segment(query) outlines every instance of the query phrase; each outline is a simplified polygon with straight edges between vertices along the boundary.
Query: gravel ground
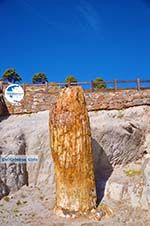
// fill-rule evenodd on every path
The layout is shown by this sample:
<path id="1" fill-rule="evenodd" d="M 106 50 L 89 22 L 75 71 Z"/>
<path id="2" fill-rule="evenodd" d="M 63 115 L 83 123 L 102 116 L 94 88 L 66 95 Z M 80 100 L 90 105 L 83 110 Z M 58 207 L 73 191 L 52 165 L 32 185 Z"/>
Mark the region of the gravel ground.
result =
<path id="1" fill-rule="evenodd" d="M 40 225 L 47 226 L 95 226 L 99 225 L 104 226 L 148 226 L 150 221 L 150 211 L 143 211 L 137 208 L 135 209 L 131 208 L 125 204 L 121 203 L 107 203 L 113 211 L 113 216 L 106 218 L 104 217 L 101 221 L 97 222 L 84 217 L 81 217 L 73 219 L 69 219 L 58 217 L 54 214 L 52 204 L 50 199 L 43 194 L 39 187 L 31 187 L 23 186 L 19 191 L 4 198 L 0 202 L 0 225 L 3 226 L 42 226 Z"/>

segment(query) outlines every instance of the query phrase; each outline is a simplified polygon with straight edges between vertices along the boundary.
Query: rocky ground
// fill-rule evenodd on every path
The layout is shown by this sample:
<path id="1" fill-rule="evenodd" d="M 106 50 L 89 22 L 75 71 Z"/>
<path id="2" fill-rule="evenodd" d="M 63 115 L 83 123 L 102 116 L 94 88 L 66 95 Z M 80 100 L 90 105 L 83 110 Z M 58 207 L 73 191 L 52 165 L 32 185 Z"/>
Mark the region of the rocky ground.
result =
<path id="1" fill-rule="evenodd" d="M 127 205 L 123 203 L 113 203 L 109 204 L 113 211 L 113 216 L 109 217 L 110 218 L 103 219 L 99 222 L 94 221 L 84 217 L 80 217 L 75 219 L 69 219 L 58 217 L 53 213 L 51 202 L 42 192 L 38 187 L 34 188 L 30 187 L 24 187 L 13 195 L 9 195 L 8 197 L 1 200 L 0 205 L 0 225 L 5 226 L 27 226 L 25 225 L 34 226 L 38 226 L 42 225 L 47 226 L 62 226 L 66 225 L 71 226 L 69 225 L 76 226 L 99 226 L 97 225 L 104 226 L 142 226 L 149 225 L 150 218 L 148 210 L 142 210 L 139 208 L 134 209 Z"/>
<path id="2" fill-rule="evenodd" d="M 53 163 L 49 146 L 48 119 L 48 113 L 47 111 L 29 115 L 15 116 L 11 116 L 7 118 L 0 118 L 0 156 L 5 154 L 8 156 L 12 154 L 19 155 L 38 155 L 38 163 L 20 164 L 0 164 L 0 198 L 2 198 L 0 202 L 0 225 L 5 226 L 39 225 L 52 226 L 74 225 L 90 226 L 94 225 L 113 226 L 136 226 L 149 225 L 150 219 L 150 137 L 150 107 L 146 106 L 142 106 L 119 111 L 115 110 L 109 111 L 89 112 L 91 126 L 94 164 L 97 193 L 99 206 L 103 203 L 108 205 L 113 210 L 113 215 L 108 218 L 104 218 L 99 222 L 94 221 L 84 217 L 73 219 L 62 218 L 55 216 L 53 209 L 55 201 L 55 180 L 53 167 Z"/>
<path id="3" fill-rule="evenodd" d="M 136 199 L 129 202 L 130 199 L 122 200 L 121 195 L 123 195 L 122 191 L 119 186 L 123 186 L 123 182 L 125 182 L 125 179 L 133 185 L 135 181 L 139 182 L 141 175 L 129 176 L 124 174 L 121 182 L 120 178 L 116 179 L 116 177 L 120 175 L 119 170 L 115 168 L 114 173 L 116 175 L 111 177 L 111 181 L 115 179 L 115 189 L 109 185 L 109 190 L 111 187 L 111 192 L 114 196 L 102 201 L 105 203 L 111 208 L 113 212 L 112 216 L 108 218 L 104 218 L 99 222 L 94 221 L 84 217 L 74 219 L 70 219 L 58 217 L 54 214 L 53 210 L 54 200 L 53 200 L 55 196 L 49 198 L 48 194 L 43 193 L 42 187 L 33 186 L 33 185 L 28 186 L 24 186 L 18 191 L 14 193 L 4 197 L 0 202 L 0 225 L 5 226 L 18 226 L 33 225 L 58 226 L 68 225 L 79 226 L 95 226 L 99 225 L 108 226 L 125 226 L 123 225 L 132 226 L 142 226 L 149 225 L 150 217 L 150 213 L 148 209 L 143 209 L 140 207 L 134 207 L 134 201 L 136 205 Z M 137 164 L 127 166 L 135 170 L 135 168 Z M 126 168 L 123 169 L 126 170 Z"/>

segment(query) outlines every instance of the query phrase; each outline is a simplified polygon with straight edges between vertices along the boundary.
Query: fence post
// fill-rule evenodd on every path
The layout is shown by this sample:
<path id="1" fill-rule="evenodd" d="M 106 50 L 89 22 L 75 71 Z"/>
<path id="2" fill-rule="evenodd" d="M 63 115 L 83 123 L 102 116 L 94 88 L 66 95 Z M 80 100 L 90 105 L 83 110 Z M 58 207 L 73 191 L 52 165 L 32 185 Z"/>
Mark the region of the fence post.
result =
<path id="1" fill-rule="evenodd" d="M 71 85 L 71 81 L 68 81 L 68 87 L 72 86 Z"/>
<path id="2" fill-rule="evenodd" d="M 22 87 L 23 85 L 24 94 L 25 92 L 25 83 L 23 83 Z"/>
<path id="3" fill-rule="evenodd" d="M 141 79 L 137 78 L 137 90 L 140 90 L 140 80 Z"/>
<path id="4" fill-rule="evenodd" d="M 117 80 L 114 80 L 114 88 L 116 92 L 117 90 Z"/>
<path id="5" fill-rule="evenodd" d="M 45 92 L 48 93 L 48 84 L 49 86 L 48 82 L 45 82 L 45 89 L 46 87 Z"/>
<path id="6" fill-rule="evenodd" d="M 94 91 L 94 83 L 92 79 L 91 82 L 91 91 Z"/>

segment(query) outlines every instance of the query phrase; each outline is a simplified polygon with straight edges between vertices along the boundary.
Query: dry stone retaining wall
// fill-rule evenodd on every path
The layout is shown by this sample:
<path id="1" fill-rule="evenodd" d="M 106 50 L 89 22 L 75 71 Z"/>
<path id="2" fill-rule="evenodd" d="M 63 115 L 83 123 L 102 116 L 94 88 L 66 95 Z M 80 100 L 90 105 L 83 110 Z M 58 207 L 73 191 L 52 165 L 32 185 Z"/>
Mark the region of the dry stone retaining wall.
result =
<path id="1" fill-rule="evenodd" d="M 89 90 L 85 90 L 85 97 L 87 105 L 88 110 L 90 111 L 101 110 L 122 109 L 135 106 L 148 105 L 150 105 L 150 89 L 146 89 L 140 90 L 133 89 L 131 90 L 119 90 L 115 91 L 109 90 L 101 90 L 92 92 Z M 56 102 L 56 98 L 62 88 L 55 86 L 50 86 L 50 84 L 46 84 L 48 85 L 23 85 L 22 87 L 24 90 L 25 94 L 24 98 L 21 102 L 20 105 L 16 106 L 9 103 L 4 97 L 4 101 L 0 101 L 0 115 L 3 115 L 9 112 L 9 114 L 17 114 L 32 113 L 46 110 L 51 109 L 55 102 Z M 4 84 L 3 83 L 2 88 L 3 94 L 8 84 Z"/>

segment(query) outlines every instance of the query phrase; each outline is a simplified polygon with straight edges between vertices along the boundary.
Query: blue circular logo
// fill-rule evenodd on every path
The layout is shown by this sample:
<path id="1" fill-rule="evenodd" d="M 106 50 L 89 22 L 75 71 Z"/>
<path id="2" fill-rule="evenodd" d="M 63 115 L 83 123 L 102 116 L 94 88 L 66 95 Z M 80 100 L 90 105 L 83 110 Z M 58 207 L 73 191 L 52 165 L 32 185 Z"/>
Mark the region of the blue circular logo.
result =
<path id="1" fill-rule="evenodd" d="M 20 86 L 17 84 L 12 84 L 8 86 L 5 90 L 5 97 L 7 100 L 8 101 L 13 104 L 18 104 L 24 97 L 24 91 L 21 86 Z"/>

